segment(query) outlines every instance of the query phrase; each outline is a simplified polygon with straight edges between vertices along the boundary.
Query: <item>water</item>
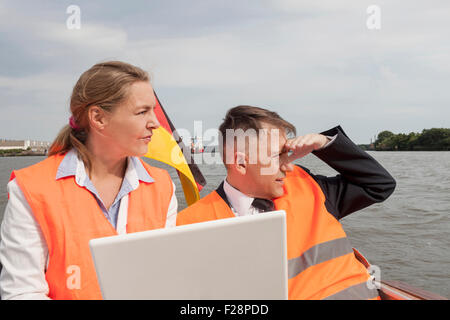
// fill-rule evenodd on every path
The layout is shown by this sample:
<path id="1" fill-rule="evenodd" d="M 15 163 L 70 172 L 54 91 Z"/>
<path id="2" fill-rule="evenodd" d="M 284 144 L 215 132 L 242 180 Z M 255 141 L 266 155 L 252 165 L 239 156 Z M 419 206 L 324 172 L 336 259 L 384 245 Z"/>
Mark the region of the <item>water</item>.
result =
<path id="1" fill-rule="evenodd" d="M 393 195 L 383 203 L 373 205 L 341 220 L 345 230 L 352 243 L 371 263 L 380 267 L 382 279 L 401 281 L 446 297 L 450 297 L 450 185 L 450 152 L 368 152 L 390 172 L 397 182 L 397 187 Z M 7 202 L 6 185 L 12 170 L 25 167 L 44 159 L 44 157 L 0 157 L 0 221 Z M 219 165 L 199 165 L 208 183 L 201 193 L 202 197 L 215 189 L 225 176 L 225 169 Z M 298 162 L 309 169 L 313 173 L 327 175 L 336 175 L 334 170 L 311 154 Z M 150 163 L 168 170 L 176 184 L 180 210 L 186 207 L 182 190 L 175 170 L 168 166 L 146 159 Z"/>

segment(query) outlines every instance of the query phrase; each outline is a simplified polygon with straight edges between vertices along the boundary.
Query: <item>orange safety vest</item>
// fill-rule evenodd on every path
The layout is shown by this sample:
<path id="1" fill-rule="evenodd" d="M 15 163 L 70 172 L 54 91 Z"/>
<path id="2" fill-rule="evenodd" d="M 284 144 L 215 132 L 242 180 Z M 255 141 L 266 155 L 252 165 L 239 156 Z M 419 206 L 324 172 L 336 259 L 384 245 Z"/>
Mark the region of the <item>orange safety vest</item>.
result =
<path id="1" fill-rule="evenodd" d="M 65 155 L 54 155 L 32 166 L 16 171 L 12 174 L 23 193 L 41 229 L 47 245 L 49 254 L 48 266 L 45 274 L 49 287 L 49 297 L 53 299 L 102 299 L 102 297 L 88 243 L 90 239 L 117 235 L 117 232 L 102 212 L 94 196 L 86 189 L 76 184 L 74 176 L 59 179 L 55 179 L 59 166 Z M 150 166 L 142 161 L 143 165 L 154 180 L 151 184 L 141 181 L 137 189 L 129 193 L 127 224 L 126 229 L 129 233 L 161 228 L 165 226 L 167 213 L 173 190 L 172 182 L 167 171 Z"/>
<path id="2" fill-rule="evenodd" d="M 296 166 L 293 171 L 287 173 L 284 186 L 285 191 L 284 195 L 274 200 L 275 209 L 286 211 L 288 267 L 288 295 L 290 299 L 379 299 L 377 290 L 368 288 L 366 284 L 370 277 L 368 271 L 356 258 L 340 222 L 331 214 L 327 210 L 325 204 L 326 199 L 320 187 L 311 176 L 302 169 Z M 230 208 L 215 190 L 193 205 L 180 212 L 177 217 L 177 225 L 181 225 L 225 218 L 235 217 Z"/>

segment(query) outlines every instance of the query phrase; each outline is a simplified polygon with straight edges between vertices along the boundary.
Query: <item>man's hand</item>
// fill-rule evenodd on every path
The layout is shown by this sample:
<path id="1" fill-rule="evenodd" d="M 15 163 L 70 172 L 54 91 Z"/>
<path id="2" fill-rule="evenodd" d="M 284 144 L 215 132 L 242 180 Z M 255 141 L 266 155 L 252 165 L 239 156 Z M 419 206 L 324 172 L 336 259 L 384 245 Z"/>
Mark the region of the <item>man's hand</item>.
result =
<path id="1" fill-rule="evenodd" d="M 315 150 L 317 150 L 325 146 L 330 140 L 325 136 L 321 134 L 313 133 L 315 134 L 307 134 L 303 136 L 299 136 L 295 138 L 287 140 L 284 147 L 284 152 L 293 152 L 288 157 L 288 163 L 292 162 L 295 160 L 305 156 Z"/>

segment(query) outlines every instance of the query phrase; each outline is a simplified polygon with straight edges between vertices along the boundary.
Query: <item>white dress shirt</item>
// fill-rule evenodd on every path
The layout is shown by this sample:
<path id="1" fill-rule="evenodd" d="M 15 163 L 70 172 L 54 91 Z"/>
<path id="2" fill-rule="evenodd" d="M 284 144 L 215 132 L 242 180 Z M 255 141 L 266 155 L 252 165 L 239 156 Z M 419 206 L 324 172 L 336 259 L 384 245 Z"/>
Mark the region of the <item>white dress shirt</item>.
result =
<path id="1" fill-rule="evenodd" d="M 256 214 L 260 212 L 260 210 L 252 206 L 253 198 L 246 195 L 229 184 L 225 178 L 223 188 L 229 202 L 231 206 L 231 209 L 237 217 Z"/>
<path id="2" fill-rule="evenodd" d="M 45 276 L 45 271 L 48 264 L 48 248 L 42 232 L 22 191 L 15 180 L 8 182 L 7 189 L 9 197 L 1 227 L 0 260 L 3 266 L 0 276 L 0 294 L 2 299 L 48 299 L 49 288 Z M 116 200 L 117 206 L 108 210 L 103 206 L 92 184 L 88 178 L 83 162 L 76 156 L 75 151 L 71 150 L 66 155 L 58 170 L 57 178 L 75 174 L 75 180 L 77 184 L 88 189 L 96 198 L 102 211 L 120 234 L 126 233 L 128 206 L 128 194 L 138 187 L 140 179 L 152 179 L 143 167 L 138 158 L 129 157 L 123 184 Z M 166 227 L 172 227 L 176 225 L 177 207 L 178 203 L 175 194 L 175 186 L 172 181 L 173 187 L 173 192 L 167 214 Z M 69 163 L 66 167 L 63 163 Z"/>

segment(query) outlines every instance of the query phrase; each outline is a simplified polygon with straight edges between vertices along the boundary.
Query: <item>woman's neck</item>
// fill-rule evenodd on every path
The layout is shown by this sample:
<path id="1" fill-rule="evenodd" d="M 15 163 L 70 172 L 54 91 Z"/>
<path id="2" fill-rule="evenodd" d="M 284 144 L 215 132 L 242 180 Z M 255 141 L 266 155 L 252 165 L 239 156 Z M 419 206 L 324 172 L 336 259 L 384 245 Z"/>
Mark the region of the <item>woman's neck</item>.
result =
<path id="1" fill-rule="evenodd" d="M 98 178 L 102 178 L 110 176 L 114 176 L 122 178 L 124 177 L 127 166 L 127 158 L 117 159 L 111 158 L 104 155 L 96 155 L 94 153 L 91 162 L 92 169 L 91 170 L 91 175 Z"/>
<path id="2" fill-rule="evenodd" d="M 101 178 L 110 176 L 114 176 L 122 178 L 124 177 L 127 166 L 127 157 L 124 155 L 116 155 L 109 150 L 102 144 L 89 143 L 92 141 L 87 140 L 86 146 L 89 151 L 91 155 L 91 175 L 101 179 Z"/>

